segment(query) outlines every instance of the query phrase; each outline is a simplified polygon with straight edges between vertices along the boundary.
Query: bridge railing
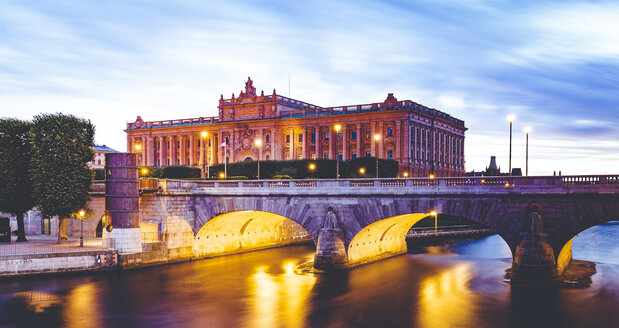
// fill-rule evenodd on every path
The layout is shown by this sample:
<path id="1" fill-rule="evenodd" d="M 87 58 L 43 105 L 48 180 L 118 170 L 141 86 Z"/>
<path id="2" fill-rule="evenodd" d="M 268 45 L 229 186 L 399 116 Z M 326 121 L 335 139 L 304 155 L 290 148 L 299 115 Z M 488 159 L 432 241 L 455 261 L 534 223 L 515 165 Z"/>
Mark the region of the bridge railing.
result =
<path id="1" fill-rule="evenodd" d="M 519 176 L 473 177 L 403 178 L 369 179 L 315 179 L 293 180 L 185 180 L 159 179 L 140 179 L 140 192 L 160 192 L 191 193 L 195 191 L 222 188 L 230 189 L 235 188 L 324 188 L 325 190 L 335 188 L 370 188 L 449 187 L 475 188 L 480 187 L 523 187 L 568 186 L 607 185 L 619 185 L 619 175 L 583 175 L 579 176 L 535 176 L 523 177 Z M 91 188 L 91 193 L 105 193 L 105 181 L 96 181 Z"/>

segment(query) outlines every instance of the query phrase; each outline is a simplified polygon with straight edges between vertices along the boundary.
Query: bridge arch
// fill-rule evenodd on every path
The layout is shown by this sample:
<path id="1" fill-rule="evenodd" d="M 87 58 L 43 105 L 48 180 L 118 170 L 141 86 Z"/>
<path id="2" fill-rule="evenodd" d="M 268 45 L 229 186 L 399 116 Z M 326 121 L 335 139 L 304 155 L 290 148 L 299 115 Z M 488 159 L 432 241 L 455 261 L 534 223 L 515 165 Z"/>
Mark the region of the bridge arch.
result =
<path id="1" fill-rule="evenodd" d="M 225 213 L 208 220 L 200 229 L 196 235 L 193 249 L 194 257 L 207 257 L 232 254 L 248 251 L 308 241 L 314 241 L 312 237 L 301 225 L 286 217 L 273 213 L 261 211 L 242 210 Z"/>

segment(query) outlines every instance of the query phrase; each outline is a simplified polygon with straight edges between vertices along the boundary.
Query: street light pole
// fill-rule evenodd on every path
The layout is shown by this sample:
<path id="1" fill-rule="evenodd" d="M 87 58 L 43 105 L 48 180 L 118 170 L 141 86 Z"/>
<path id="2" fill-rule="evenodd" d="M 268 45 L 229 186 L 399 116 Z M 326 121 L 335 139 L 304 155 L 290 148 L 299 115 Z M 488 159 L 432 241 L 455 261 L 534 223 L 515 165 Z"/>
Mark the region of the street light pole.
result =
<path id="1" fill-rule="evenodd" d="M 83 221 L 85 213 L 85 211 L 84 210 L 80 210 L 79 213 L 81 225 L 80 240 L 80 247 L 83 247 Z"/>
<path id="2" fill-rule="evenodd" d="M 525 127 L 526 139 L 526 171 L 526 176 L 528 176 L 528 147 L 529 141 L 528 143 L 529 136 L 529 132 L 530 134 L 531 128 L 529 127 Z"/>
<path id="3" fill-rule="evenodd" d="M 432 211 L 430 214 L 435 217 L 434 223 L 435 231 L 434 233 L 436 237 L 437 235 L 437 213 L 436 211 Z"/>
<path id="4" fill-rule="evenodd" d="M 339 136 L 339 132 L 341 128 L 341 125 L 337 124 L 334 127 L 336 131 L 335 142 L 335 146 L 336 166 L 336 179 L 339 179 Z"/>
<path id="5" fill-rule="evenodd" d="M 374 138 L 376 142 L 376 147 L 375 151 L 376 159 L 376 177 L 378 180 L 379 176 L 379 157 L 378 150 L 379 146 L 380 134 L 376 134 L 375 133 Z"/>
<path id="6" fill-rule="evenodd" d="M 260 166 L 261 148 L 262 140 L 260 139 L 256 139 L 255 142 L 255 144 L 258 149 L 259 153 L 258 152 L 257 169 L 257 179 L 260 180 Z"/>
<path id="7" fill-rule="evenodd" d="M 515 118 L 513 114 L 509 114 L 507 118 L 508 118 L 510 125 L 510 135 L 509 154 L 509 170 L 508 175 L 510 175 L 511 177 L 512 171 L 512 126 L 514 118 Z"/>
<path id="8" fill-rule="evenodd" d="M 208 156 L 208 154 L 206 150 L 206 139 L 208 135 L 208 132 L 204 131 L 200 133 L 202 134 L 201 135 L 203 140 L 202 145 L 203 158 L 202 163 L 202 173 L 204 177 L 204 180 L 206 180 L 210 174 L 209 175 L 206 171 L 206 156 Z M 210 168 L 209 166 L 209 170 L 210 172 Z"/>

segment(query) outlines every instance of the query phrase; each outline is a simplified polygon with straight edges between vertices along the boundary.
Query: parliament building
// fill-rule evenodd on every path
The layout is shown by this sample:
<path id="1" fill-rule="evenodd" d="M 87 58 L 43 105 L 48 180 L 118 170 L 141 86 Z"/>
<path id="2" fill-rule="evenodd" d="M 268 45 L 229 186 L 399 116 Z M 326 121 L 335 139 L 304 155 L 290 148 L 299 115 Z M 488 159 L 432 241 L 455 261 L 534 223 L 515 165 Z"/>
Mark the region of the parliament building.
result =
<path id="1" fill-rule="evenodd" d="M 463 121 L 438 110 L 421 105 L 409 100 L 398 101 L 390 92 L 384 101 L 377 103 L 331 107 L 322 107 L 279 95 L 273 90 L 272 94 L 257 93 L 252 81 L 249 77 L 244 88 L 235 98 L 234 92 L 230 99 L 219 98 L 219 115 L 215 117 L 204 117 L 158 121 L 144 121 L 139 115 L 134 122 L 127 124 L 127 148 L 129 152 L 137 152 L 140 166 L 160 166 L 181 165 L 201 167 L 203 163 L 210 165 L 255 160 L 278 160 L 326 158 L 331 159 L 348 160 L 363 156 L 397 160 L 399 162 L 400 176 L 463 176 L 465 172 L 464 163 L 464 139 L 466 128 Z"/>

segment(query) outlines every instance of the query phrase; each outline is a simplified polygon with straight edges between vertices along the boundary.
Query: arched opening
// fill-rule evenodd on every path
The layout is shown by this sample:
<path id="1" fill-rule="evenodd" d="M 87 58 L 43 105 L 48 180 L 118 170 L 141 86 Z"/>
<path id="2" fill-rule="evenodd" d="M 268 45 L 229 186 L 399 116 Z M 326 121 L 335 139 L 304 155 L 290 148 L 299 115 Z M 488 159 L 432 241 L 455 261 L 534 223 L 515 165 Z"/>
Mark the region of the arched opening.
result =
<path id="1" fill-rule="evenodd" d="M 375 222 L 365 227 L 354 236 L 348 247 L 348 256 L 349 264 L 355 265 L 401 254 L 406 253 L 408 249 L 407 240 L 409 233 L 425 240 L 435 239 L 434 216 L 429 213 L 412 213 L 383 219 Z M 468 237 L 473 238 L 479 237 L 490 238 L 479 245 L 466 245 L 460 250 L 465 254 L 477 250 L 488 254 L 490 249 L 497 251 L 486 255 L 492 257 L 498 256 L 503 257 L 511 253 L 508 244 L 502 236 L 493 234 L 488 228 L 473 221 L 463 218 L 448 215 L 438 214 L 437 221 L 444 224 L 438 224 L 440 238 L 450 239 L 462 235 L 465 230 Z M 450 228 L 440 227 L 446 225 Z"/>
<path id="2" fill-rule="evenodd" d="M 106 215 L 103 215 L 100 219 L 95 229 L 95 237 L 98 238 L 102 238 L 103 234 L 103 229 L 109 225 L 110 223 Z"/>
<path id="3" fill-rule="evenodd" d="M 252 158 L 248 156 L 249 157 L 247 157 L 242 161 L 246 162 L 250 162 L 254 160 Z"/>
<path id="4" fill-rule="evenodd" d="M 417 222 L 431 214 L 427 213 L 413 213 L 386 218 L 375 222 L 365 227 L 354 236 L 348 247 L 348 258 L 350 266 L 362 263 L 369 262 L 407 252 L 406 236 L 411 227 Z"/>
<path id="5" fill-rule="evenodd" d="M 283 216 L 271 213 L 259 211 L 236 211 L 220 215 L 206 222 L 196 235 L 193 249 L 195 257 L 206 257 L 233 254 L 248 251 L 305 242 L 313 241 L 311 235 L 299 224 Z"/>
<path id="6" fill-rule="evenodd" d="M 562 248 L 557 258 L 557 269 L 559 273 L 563 273 L 572 261 L 572 259 L 577 260 L 588 261 L 600 263 L 606 263 L 619 264 L 619 246 L 616 241 L 619 240 L 619 221 L 611 220 L 588 228 L 580 232 L 566 243 Z"/>

